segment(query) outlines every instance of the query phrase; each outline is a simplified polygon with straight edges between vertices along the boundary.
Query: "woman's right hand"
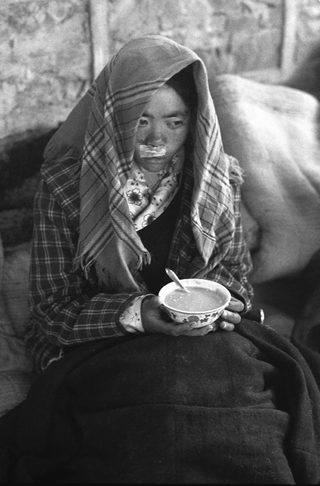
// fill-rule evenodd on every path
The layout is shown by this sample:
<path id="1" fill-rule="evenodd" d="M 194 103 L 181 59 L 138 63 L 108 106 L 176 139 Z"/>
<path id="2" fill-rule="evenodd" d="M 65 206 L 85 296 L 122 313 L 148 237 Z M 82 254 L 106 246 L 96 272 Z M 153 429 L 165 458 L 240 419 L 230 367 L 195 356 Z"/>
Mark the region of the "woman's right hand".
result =
<path id="1" fill-rule="evenodd" d="M 206 325 L 199 328 L 194 328 L 193 326 L 198 324 L 194 321 L 189 321 L 191 322 L 181 324 L 166 320 L 161 309 L 160 299 L 156 296 L 151 297 L 147 296 L 142 302 L 141 307 L 141 318 L 143 327 L 146 333 L 164 334 L 174 336 L 181 336 L 181 335 L 194 337 L 195 336 L 203 336 L 212 331 L 217 330 L 218 326 L 216 323 L 210 325 Z"/>

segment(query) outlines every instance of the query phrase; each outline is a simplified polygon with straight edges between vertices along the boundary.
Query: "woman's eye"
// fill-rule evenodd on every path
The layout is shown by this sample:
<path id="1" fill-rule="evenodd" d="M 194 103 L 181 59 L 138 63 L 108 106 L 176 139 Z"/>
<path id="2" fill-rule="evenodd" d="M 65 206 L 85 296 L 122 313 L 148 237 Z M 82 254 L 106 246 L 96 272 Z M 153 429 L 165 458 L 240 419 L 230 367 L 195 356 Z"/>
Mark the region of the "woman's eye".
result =
<path id="1" fill-rule="evenodd" d="M 168 124 L 169 127 L 175 129 L 173 128 L 178 128 L 182 126 L 183 126 L 183 121 L 181 120 L 172 120 L 174 121 L 170 121 Z"/>
<path id="2" fill-rule="evenodd" d="M 141 127 L 143 126 L 147 126 L 148 122 L 146 118 L 140 118 L 139 121 L 139 126 Z"/>

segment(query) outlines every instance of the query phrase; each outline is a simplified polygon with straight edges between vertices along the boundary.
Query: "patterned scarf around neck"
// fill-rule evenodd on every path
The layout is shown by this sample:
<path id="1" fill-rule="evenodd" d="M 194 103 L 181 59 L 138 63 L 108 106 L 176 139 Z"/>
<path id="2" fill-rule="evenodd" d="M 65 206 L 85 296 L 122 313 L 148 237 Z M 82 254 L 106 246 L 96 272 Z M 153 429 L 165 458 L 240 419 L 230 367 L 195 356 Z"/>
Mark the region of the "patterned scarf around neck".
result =
<path id="1" fill-rule="evenodd" d="M 179 189 L 181 180 L 184 160 L 184 148 L 182 148 L 172 160 L 169 166 L 156 174 L 157 178 L 156 182 L 151 187 L 147 182 L 145 176 L 145 172 L 134 160 L 125 188 L 125 194 L 129 207 L 130 213 L 137 231 L 139 231 L 160 216 L 169 205 Z"/>
<path id="2" fill-rule="evenodd" d="M 147 103 L 155 91 L 176 73 L 192 63 L 198 95 L 198 107 L 194 143 L 194 187 L 191 212 L 192 227 L 199 253 L 206 263 L 218 245 L 216 263 L 227 253 L 234 232 L 233 197 L 229 178 L 230 174 L 229 160 L 223 152 L 219 128 L 208 84 L 206 69 L 202 61 L 193 51 L 165 37 L 155 35 L 140 38 L 129 42 L 115 55 L 102 71 L 84 97 L 74 109 L 47 146 L 45 154 L 45 164 L 57 160 L 66 160 L 69 156 L 82 157 L 80 181 L 80 232 L 75 266 L 80 265 L 85 270 L 94 263 L 102 282 L 112 285 L 120 291 L 136 291 L 140 289 L 135 277 L 139 268 L 151 259 L 136 230 L 143 226 L 144 213 L 133 219 L 134 210 L 125 193 L 132 178 L 138 178 L 133 158 L 137 125 Z M 142 178 L 139 185 L 144 183 Z"/>

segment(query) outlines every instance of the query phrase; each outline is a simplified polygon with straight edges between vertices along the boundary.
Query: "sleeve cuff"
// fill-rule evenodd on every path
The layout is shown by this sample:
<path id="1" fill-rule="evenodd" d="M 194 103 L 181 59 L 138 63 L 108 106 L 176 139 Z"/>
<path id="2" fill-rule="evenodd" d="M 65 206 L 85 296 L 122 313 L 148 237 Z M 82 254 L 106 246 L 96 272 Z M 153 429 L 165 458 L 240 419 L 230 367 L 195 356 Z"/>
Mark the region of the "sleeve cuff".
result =
<path id="1" fill-rule="evenodd" d="M 146 295 L 140 295 L 130 302 L 129 306 L 123 311 L 120 317 L 120 322 L 127 332 L 134 333 L 145 333 L 144 329 L 142 325 L 141 312 L 141 303 L 145 296 Z"/>

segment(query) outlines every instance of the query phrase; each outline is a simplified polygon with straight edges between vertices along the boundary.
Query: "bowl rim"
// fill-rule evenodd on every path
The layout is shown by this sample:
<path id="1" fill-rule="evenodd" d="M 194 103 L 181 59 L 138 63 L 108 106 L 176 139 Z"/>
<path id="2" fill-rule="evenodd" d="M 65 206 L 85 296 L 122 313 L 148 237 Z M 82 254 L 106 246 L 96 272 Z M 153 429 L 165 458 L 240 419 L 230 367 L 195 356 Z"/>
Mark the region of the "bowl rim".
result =
<path id="1" fill-rule="evenodd" d="M 231 299 L 231 294 L 229 290 L 224 286 L 218 282 L 211 280 L 204 279 L 198 278 L 190 278 L 186 279 L 180 279 L 183 284 L 184 282 L 187 287 L 187 281 L 191 281 L 194 283 L 200 283 L 197 287 L 201 288 L 203 282 L 208 283 L 214 284 L 216 286 L 224 292 L 227 298 L 226 303 L 218 307 L 204 311 L 186 311 L 175 308 L 163 303 L 166 295 L 171 292 L 165 293 L 165 289 L 170 287 L 174 290 L 180 287 L 174 282 L 170 282 L 162 287 L 159 291 L 158 295 L 160 299 L 161 304 L 169 310 L 178 313 L 188 315 L 199 315 L 206 314 L 214 312 L 218 312 L 226 308 L 229 303 Z M 197 286 L 196 284 L 192 286 Z"/>

